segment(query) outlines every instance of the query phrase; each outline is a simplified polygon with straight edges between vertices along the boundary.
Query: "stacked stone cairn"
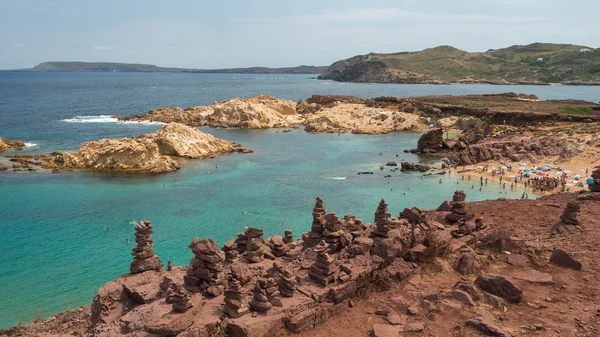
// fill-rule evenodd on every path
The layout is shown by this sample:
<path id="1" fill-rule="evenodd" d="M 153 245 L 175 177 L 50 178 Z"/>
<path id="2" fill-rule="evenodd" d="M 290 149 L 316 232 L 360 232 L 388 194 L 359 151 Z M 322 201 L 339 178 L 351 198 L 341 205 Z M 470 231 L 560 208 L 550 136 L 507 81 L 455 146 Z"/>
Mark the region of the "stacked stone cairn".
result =
<path id="1" fill-rule="evenodd" d="M 269 242 L 272 247 L 272 251 L 274 256 L 279 257 L 286 255 L 290 250 L 290 249 L 289 245 L 285 243 L 284 238 L 280 237 L 282 236 L 272 236 L 269 240 Z"/>
<path id="2" fill-rule="evenodd" d="M 253 289 L 253 297 L 249 304 L 252 310 L 258 312 L 266 312 L 274 306 L 269 302 L 267 295 L 267 278 L 259 278 Z"/>
<path id="3" fill-rule="evenodd" d="M 324 237 L 324 241 L 329 244 L 332 252 L 336 251 L 339 245 L 340 239 L 345 232 L 342 228 L 341 224 L 335 212 L 326 215 L 325 220 L 326 220 L 325 229 L 323 233 Z"/>
<path id="4" fill-rule="evenodd" d="M 190 263 L 187 273 L 184 277 L 184 281 L 187 288 L 192 291 L 202 291 L 211 296 L 218 296 L 223 293 L 225 286 L 225 278 L 222 266 L 225 254 L 219 251 L 217 243 L 211 239 L 198 240 L 198 238 L 194 238 L 189 247 L 192 251 L 194 255 Z"/>
<path id="5" fill-rule="evenodd" d="M 351 233 L 353 237 L 356 237 L 361 236 L 363 228 L 363 224 L 361 220 L 356 218 L 357 217 L 351 214 L 346 214 L 340 222 L 341 222 L 342 226 L 346 231 Z"/>
<path id="6" fill-rule="evenodd" d="M 296 285 L 296 277 L 288 270 L 284 267 L 274 262 L 273 268 L 278 275 L 278 287 L 280 294 L 284 297 L 293 297 Z"/>
<path id="7" fill-rule="evenodd" d="M 238 246 L 235 239 L 231 239 L 231 240 L 227 242 L 223 245 L 222 250 L 224 252 L 225 256 L 225 261 L 229 263 L 232 263 L 238 260 L 239 258 Z"/>
<path id="8" fill-rule="evenodd" d="M 166 303 L 172 303 L 172 307 L 173 311 L 181 313 L 185 312 L 194 305 L 190 302 L 190 295 L 183 289 L 174 283 L 170 283 L 166 299 Z"/>
<path id="9" fill-rule="evenodd" d="M 591 176 L 594 182 L 594 183 L 589 185 L 590 192 L 591 191 L 596 192 L 600 192 L 600 166 L 597 166 L 594 171 L 593 170 Z"/>
<path id="10" fill-rule="evenodd" d="M 232 272 L 228 280 L 228 287 L 224 293 L 224 302 L 225 300 L 224 312 L 233 318 L 238 318 L 250 312 L 249 307 L 245 299 L 245 296 L 241 290 L 242 288 L 240 281 L 235 273 L 236 272 Z"/>
<path id="11" fill-rule="evenodd" d="M 471 212 L 469 212 L 466 206 L 466 193 L 461 190 L 457 190 L 454 194 L 452 204 L 452 209 L 451 213 L 446 216 L 446 220 L 451 223 L 454 223 L 462 219 L 468 221 L 474 218 L 474 214 Z"/>
<path id="12" fill-rule="evenodd" d="M 578 219 L 578 215 L 580 211 L 580 204 L 577 202 L 569 202 L 563 213 L 560 217 L 559 225 L 566 225 L 575 226 L 580 225 L 580 221 Z"/>
<path id="13" fill-rule="evenodd" d="M 153 228 L 150 221 L 146 220 L 137 224 L 135 228 L 135 240 L 137 244 L 135 248 L 133 248 L 131 253 L 134 257 L 130 266 L 130 271 L 132 274 L 145 272 L 151 270 L 156 270 L 160 271 L 164 270 L 162 262 L 158 256 L 156 256 L 152 246 L 153 242 L 152 234 Z"/>
<path id="14" fill-rule="evenodd" d="M 322 199 L 317 196 L 315 206 L 312 213 L 313 220 L 310 232 L 304 234 L 303 237 L 304 243 L 306 248 L 313 247 L 322 241 L 323 233 L 325 229 L 326 221 L 325 216 L 326 212 L 326 208 Z"/>
<path id="15" fill-rule="evenodd" d="M 293 232 L 290 230 L 285 230 L 284 233 L 283 241 L 286 245 L 287 244 L 294 242 L 293 237 Z"/>
<path id="16" fill-rule="evenodd" d="M 333 283 L 337 278 L 339 271 L 339 267 L 334 263 L 336 259 L 328 254 L 329 247 L 324 240 L 313 249 L 318 254 L 308 273 L 310 278 L 311 278 L 322 285 L 326 287 L 329 283 Z"/>
<path id="17" fill-rule="evenodd" d="M 390 230 L 390 220 L 389 220 L 391 216 L 388 212 L 388 206 L 385 199 L 382 198 L 379 204 L 375 213 L 375 219 L 374 217 L 375 227 L 372 232 L 372 236 L 376 237 L 380 237 L 387 238 Z"/>
<path id="18" fill-rule="evenodd" d="M 265 242 L 263 238 L 263 229 L 254 228 L 250 227 L 245 230 L 244 235 L 246 239 L 244 254 L 245 258 L 251 263 L 256 263 L 261 262 L 264 258 L 264 252 L 262 248 Z"/>

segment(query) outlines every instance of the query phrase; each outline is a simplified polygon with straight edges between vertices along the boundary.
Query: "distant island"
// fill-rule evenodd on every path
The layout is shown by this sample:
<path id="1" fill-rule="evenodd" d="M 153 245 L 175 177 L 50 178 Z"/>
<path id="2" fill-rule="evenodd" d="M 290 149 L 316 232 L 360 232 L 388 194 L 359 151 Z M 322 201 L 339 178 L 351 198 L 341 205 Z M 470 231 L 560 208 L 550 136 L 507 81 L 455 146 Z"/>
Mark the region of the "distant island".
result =
<path id="1" fill-rule="evenodd" d="M 440 46 L 416 52 L 404 52 L 388 54 L 371 53 L 366 55 L 360 55 L 336 62 L 320 75 L 318 79 L 346 82 L 381 83 L 447 84 L 451 83 L 478 84 L 524 84 L 547 85 L 557 83 L 575 85 L 600 85 L 600 49 L 568 44 L 533 43 L 529 45 L 517 45 L 501 49 L 491 49 L 485 52 L 466 52 L 450 46 Z"/>
<path id="2" fill-rule="evenodd" d="M 155 65 L 143 64 L 116 63 L 98 62 L 53 62 L 44 62 L 39 64 L 32 68 L 15 70 L 17 71 L 38 72 L 176 72 L 199 73 L 230 73 L 253 74 L 320 74 L 327 70 L 327 66 L 310 66 L 304 65 L 293 67 L 274 68 L 262 67 L 237 68 L 217 69 L 193 69 L 183 68 L 161 67 Z"/>

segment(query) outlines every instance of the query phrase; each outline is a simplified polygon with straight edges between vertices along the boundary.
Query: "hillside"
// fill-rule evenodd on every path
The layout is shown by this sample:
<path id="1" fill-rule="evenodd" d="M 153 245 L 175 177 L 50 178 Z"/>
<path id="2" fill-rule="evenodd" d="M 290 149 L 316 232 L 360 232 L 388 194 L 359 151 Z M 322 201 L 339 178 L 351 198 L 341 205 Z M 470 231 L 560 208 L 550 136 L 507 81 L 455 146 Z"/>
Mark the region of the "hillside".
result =
<path id="1" fill-rule="evenodd" d="M 389 54 L 375 54 L 360 55 L 333 63 L 319 78 L 344 82 L 387 83 L 433 83 L 437 84 L 456 83 L 526 84 L 548 84 L 553 83 L 576 84 L 600 84 L 600 50 L 587 47 L 567 44 L 555 44 L 535 43 L 524 46 L 512 46 L 507 48 L 470 53 L 450 46 L 440 46 L 417 52 L 405 52 Z"/>
<path id="2" fill-rule="evenodd" d="M 236 73 L 259 74 L 318 74 L 323 72 L 328 68 L 324 66 L 308 66 L 304 65 L 295 67 L 271 68 L 265 67 L 236 68 L 220 69 L 194 69 L 178 68 L 160 67 L 155 65 L 143 64 L 113 63 L 101 62 L 43 62 L 30 69 L 24 69 L 20 71 L 49 72 L 179 72 L 202 73 Z"/>

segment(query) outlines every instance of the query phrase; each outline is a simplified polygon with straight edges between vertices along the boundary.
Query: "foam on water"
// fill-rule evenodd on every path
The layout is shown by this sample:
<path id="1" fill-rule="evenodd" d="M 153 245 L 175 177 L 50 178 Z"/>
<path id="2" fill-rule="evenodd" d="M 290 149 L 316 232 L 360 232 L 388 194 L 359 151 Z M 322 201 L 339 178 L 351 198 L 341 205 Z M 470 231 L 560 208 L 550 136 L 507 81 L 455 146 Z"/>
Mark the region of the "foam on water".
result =
<path id="1" fill-rule="evenodd" d="M 39 146 L 39 144 L 28 142 L 23 143 L 25 144 L 25 147 L 30 148 Z"/>
<path id="2" fill-rule="evenodd" d="M 346 180 L 346 177 L 332 177 L 329 179 L 336 180 Z"/>
<path id="3" fill-rule="evenodd" d="M 72 118 L 64 119 L 61 121 L 69 123 L 112 123 L 133 124 L 158 125 L 162 125 L 166 123 L 154 121 L 121 121 L 114 117 L 109 115 L 96 115 L 94 116 L 76 116 Z"/>

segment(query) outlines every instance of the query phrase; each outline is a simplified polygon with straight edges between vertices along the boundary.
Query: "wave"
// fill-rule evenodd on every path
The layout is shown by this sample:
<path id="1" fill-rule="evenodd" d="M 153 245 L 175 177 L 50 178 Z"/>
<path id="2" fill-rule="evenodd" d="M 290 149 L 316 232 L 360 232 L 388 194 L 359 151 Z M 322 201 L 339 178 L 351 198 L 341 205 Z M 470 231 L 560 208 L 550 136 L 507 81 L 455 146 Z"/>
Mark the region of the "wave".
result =
<path id="1" fill-rule="evenodd" d="M 329 179 L 336 180 L 346 180 L 346 177 L 333 177 Z"/>
<path id="2" fill-rule="evenodd" d="M 23 143 L 26 145 L 24 146 L 28 148 L 35 147 L 39 146 L 39 144 L 27 142 Z"/>
<path id="3" fill-rule="evenodd" d="M 113 123 L 134 124 L 159 125 L 166 124 L 162 122 L 150 121 L 121 121 L 109 115 L 96 115 L 94 116 L 76 116 L 72 118 L 68 119 L 63 119 L 62 122 L 75 123 Z"/>

